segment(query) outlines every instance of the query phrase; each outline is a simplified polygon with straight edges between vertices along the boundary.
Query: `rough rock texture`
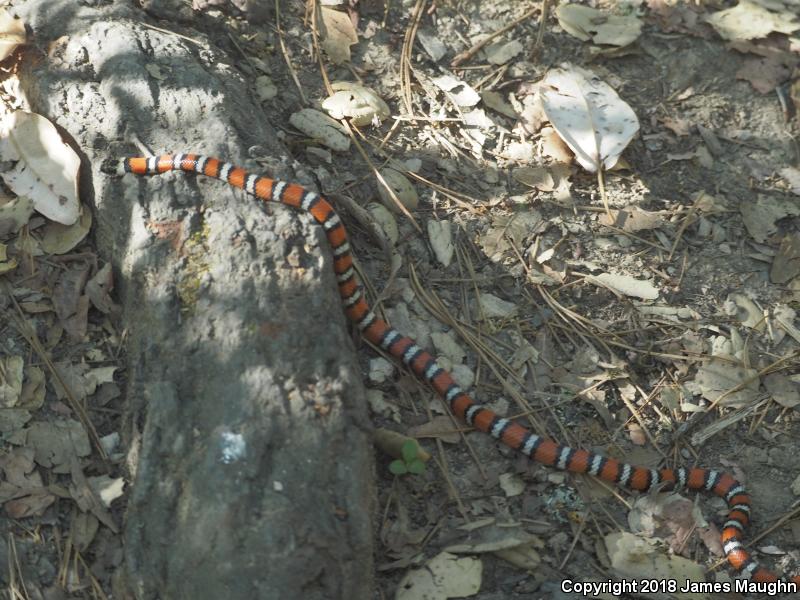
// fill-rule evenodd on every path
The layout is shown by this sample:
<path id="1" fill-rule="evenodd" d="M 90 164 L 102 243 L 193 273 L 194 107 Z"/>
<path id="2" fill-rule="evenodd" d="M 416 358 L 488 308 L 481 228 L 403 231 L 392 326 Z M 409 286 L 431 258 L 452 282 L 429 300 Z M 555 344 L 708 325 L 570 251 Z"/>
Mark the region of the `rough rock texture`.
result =
<path id="1" fill-rule="evenodd" d="M 126 520 L 126 557 L 129 585 L 138 598 L 354 599 L 371 597 L 371 464 L 362 387 L 335 288 L 330 255 L 323 234 L 310 218 L 281 207 L 268 208 L 214 180 L 174 173 L 154 178 L 109 178 L 98 170 L 106 156 L 138 154 L 137 141 L 156 152 L 193 150 L 222 156 L 257 169 L 247 152 L 270 165 L 273 174 L 303 180 L 302 173 L 290 168 L 261 108 L 252 102 L 248 86 L 227 57 L 215 49 L 141 26 L 146 15 L 126 2 L 88 6 L 73 0 L 30 0 L 15 7 L 35 33 L 21 76 L 32 107 L 71 134 L 83 155 L 82 196 L 94 209 L 99 253 L 114 264 L 129 333 L 127 397 L 130 405 L 131 471 L 135 477 Z"/>

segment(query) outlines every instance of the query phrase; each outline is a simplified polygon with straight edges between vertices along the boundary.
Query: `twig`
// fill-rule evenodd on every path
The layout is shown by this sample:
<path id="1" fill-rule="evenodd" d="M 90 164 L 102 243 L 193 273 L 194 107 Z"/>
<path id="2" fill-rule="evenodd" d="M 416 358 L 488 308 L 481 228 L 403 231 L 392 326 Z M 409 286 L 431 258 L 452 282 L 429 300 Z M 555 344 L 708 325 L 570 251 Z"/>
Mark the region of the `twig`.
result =
<path id="1" fill-rule="evenodd" d="M 685 231 L 696 212 L 699 204 L 704 195 L 703 193 L 698 193 L 693 204 L 688 213 L 682 221 L 677 231 L 673 245 L 668 255 L 667 262 L 671 261 L 675 251 Z"/>
<path id="2" fill-rule="evenodd" d="M 614 221 L 609 207 L 608 200 L 605 187 L 604 175 L 604 171 L 602 161 L 598 170 L 598 181 L 601 197 L 602 202 L 605 210 L 610 222 L 613 223 Z"/>
<path id="3" fill-rule="evenodd" d="M 416 4 L 413 11 L 411 21 L 406 31 L 401 52 L 401 69 L 400 74 L 401 94 L 408 116 L 413 117 L 413 101 L 411 91 L 411 61 L 413 45 L 419 25 L 427 0 L 417 0 Z"/>
<path id="4" fill-rule="evenodd" d="M 371 170 L 381 186 L 385 188 L 390 197 L 397 207 L 410 221 L 421 235 L 423 232 L 419 224 L 411 213 L 400 201 L 395 193 L 385 180 L 364 149 L 354 134 L 351 124 L 344 120 L 340 121 L 348 132 L 357 149 Z"/>
<path id="5" fill-rule="evenodd" d="M 540 17 L 540 25 L 531 55 L 532 59 L 536 57 L 541 49 L 548 16 L 549 16 L 550 4 L 550 0 L 543 0 L 541 16 Z"/>
<path id="6" fill-rule="evenodd" d="M 208 45 L 190 37 L 180 34 L 170 30 L 165 29 L 152 25 L 142 22 L 141 25 L 148 28 L 170 35 L 172 35 L 190 42 L 207 49 Z"/>
<path id="7" fill-rule="evenodd" d="M 36 335 L 24 317 L 24 313 L 10 290 L 8 285 L 4 284 L 4 290 L 16 309 L 18 315 L 12 315 L 12 321 L 19 332 L 26 340 L 42 361 L 46 365 L 52 376 L 63 389 L 69 404 L 81 423 L 101 459 L 106 463 L 108 458 L 96 429 L 92 423 L 84 406 L 74 395 L 70 387 L 63 379 L 39 341 Z"/>
<path id="8" fill-rule="evenodd" d="M 317 24 L 317 17 L 319 8 L 317 2 L 314 0 L 311 6 L 311 22 L 312 42 L 317 58 L 320 71 L 327 94 L 330 96 L 333 92 L 328 74 L 322 59 L 322 54 L 319 42 L 319 38 Z"/>
<path id="9" fill-rule="evenodd" d="M 744 389 L 752 383 L 759 380 L 763 376 L 778 370 L 778 367 L 784 363 L 800 356 L 800 350 L 796 350 L 790 354 L 781 358 L 760 370 L 755 374 L 747 378 L 715 399 L 707 408 L 705 412 L 709 412 L 714 408 L 722 401 L 735 393 Z"/>
<path id="10" fill-rule="evenodd" d="M 512 29 L 535 14 L 540 8 L 534 7 L 521 16 L 477 43 L 467 50 L 457 55 L 451 62 L 451 67 L 456 68 L 462 63 L 470 59 L 484 47 L 500 36 Z"/>
<path id="11" fill-rule="evenodd" d="M 281 28 L 280 14 L 280 0 L 275 0 L 275 29 L 278 35 L 278 38 L 282 54 L 290 72 L 303 104 L 307 106 L 309 102 L 304 93 L 303 88 L 299 81 L 296 71 L 293 66 L 286 47 L 283 36 L 283 32 Z"/>

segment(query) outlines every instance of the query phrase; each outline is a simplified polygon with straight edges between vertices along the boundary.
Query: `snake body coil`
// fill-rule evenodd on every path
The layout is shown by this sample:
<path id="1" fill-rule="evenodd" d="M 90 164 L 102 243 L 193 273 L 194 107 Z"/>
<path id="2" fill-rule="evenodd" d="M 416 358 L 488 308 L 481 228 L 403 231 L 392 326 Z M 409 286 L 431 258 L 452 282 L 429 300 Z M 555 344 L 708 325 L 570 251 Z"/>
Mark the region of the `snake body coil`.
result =
<path id="1" fill-rule="evenodd" d="M 722 530 L 722 544 L 727 560 L 741 577 L 759 583 L 785 582 L 800 585 L 800 577 L 780 578 L 756 562 L 742 542 L 744 531 L 750 520 L 750 498 L 741 484 L 729 474 L 702 468 L 653 469 L 627 464 L 584 449 L 572 448 L 535 434 L 512 420 L 500 416 L 475 401 L 455 383 L 450 373 L 439 365 L 434 357 L 375 315 L 369 307 L 355 273 L 351 251 L 344 226 L 330 204 L 318 194 L 297 185 L 254 174 L 216 158 L 193 154 L 178 154 L 149 157 L 126 158 L 109 166 L 117 172 L 150 175 L 179 170 L 217 178 L 266 202 L 275 202 L 308 212 L 324 230 L 334 256 L 334 268 L 345 313 L 366 339 L 382 348 L 407 366 L 421 379 L 429 383 L 457 417 L 472 427 L 488 434 L 539 463 L 562 470 L 593 475 L 610 483 L 642 492 L 685 488 L 713 493 L 726 501 L 729 511 Z"/>

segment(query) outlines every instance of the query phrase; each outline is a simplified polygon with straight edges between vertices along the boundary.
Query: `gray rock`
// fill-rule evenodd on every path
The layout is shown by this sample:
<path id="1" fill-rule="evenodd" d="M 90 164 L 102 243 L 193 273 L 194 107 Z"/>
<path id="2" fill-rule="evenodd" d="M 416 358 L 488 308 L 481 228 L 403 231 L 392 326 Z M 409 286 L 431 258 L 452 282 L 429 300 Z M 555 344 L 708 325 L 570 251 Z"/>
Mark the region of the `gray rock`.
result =
<path id="1" fill-rule="evenodd" d="M 282 207 L 267 207 L 217 181 L 178 173 L 149 178 L 107 176 L 98 169 L 106 157 L 138 154 L 137 141 L 156 151 L 194 151 L 217 155 L 256 168 L 242 150 L 257 145 L 275 167 L 274 174 L 291 179 L 288 157 L 231 59 L 205 43 L 201 32 L 191 34 L 201 45 L 141 26 L 145 15 L 126 2 L 88 6 L 74 0 L 28 0 L 16 9 L 34 31 L 33 47 L 27 52 L 21 75 L 32 109 L 48 117 L 73 137 L 83 158 L 81 195 L 95 210 L 95 238 L 102 257 L 112 262 L 128 331 L 126 399 L 130 410 L 122 436 L 132 446 L 129 463 L 134 481 L 125 522 L 125 553 L 129 585 L 138 598 L 315 599 L 372 598 L 372 467 L 363 390 L 336 290 L 331 255 L 322 232 L 309 217 Z"/>

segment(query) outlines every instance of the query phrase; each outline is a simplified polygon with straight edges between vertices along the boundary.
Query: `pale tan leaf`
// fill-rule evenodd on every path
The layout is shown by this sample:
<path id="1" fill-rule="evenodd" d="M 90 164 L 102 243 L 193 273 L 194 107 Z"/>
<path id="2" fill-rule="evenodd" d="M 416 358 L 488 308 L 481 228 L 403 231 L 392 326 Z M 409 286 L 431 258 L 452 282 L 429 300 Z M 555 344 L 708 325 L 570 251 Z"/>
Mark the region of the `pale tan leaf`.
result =
<path id="1" fill-rule="evenodd" d="M 49 223 L 43 228 L 41 247 L 46 253 L 55 254 L 64 254 L 70 251 L 83 240 L 91 229 L 92 221 L 92 214 L 88 207 L 81 206 L 81 214 L 79 219 L 74 223 L 70 225 L 65 225 L 57 222 Z"/>
<path id="2" fill-rule="evenodd" d="M 461 437 L 458 431 L 457 427 L 449 416 L 434 416 L 431 420 L 416 426 L 409 428 L 409 434 L 418 439 L 435 438 L 447 443 L 455 444 L 461 442 Z"/>
<path id="3" fill-rule="evenodd" d="M 452 232 L 450 222 L 445 220 L 438 221 L 430 218 L 427 223 L 427 230 L 430 242 L 437 260 L 445 267 L 450 265 L 455 250 L 452 240 Z"/>
<path id="4" fill-rule="evenodd" d="M 725 394 L 720 403 L 725 406 L 741 407 L 751 405 L 757 397 L 759 392 L 759 380 L 756 376 L 756 371 L 737 364 L 719 360 L 712 360 L 700 367 L 695 376 L 695 380 L 686 383 L 687 389 L 699 393 L 708 400 L 713 402 Z M 737 388 L 735 392 L 730 391 Z"/>
<path id="5" fill-rule="evenodd" d="M 334 64 L 339 64 L 349 61 L 351 57 L 350 46 L 358 42 L 358 37 L 352 21 L 346 13 L 324 6 L 321 9 L 321 45 Z"/>
<path id="6" fill-rule="evenodd" d="M 29 220 L 34 211 L 34 205 L 32 200 L 26 196 L 19 196 L 0 206 L 0 236 L 4 236 L 19 231 Z"/>
<path id="7" fill-rule="evenodd" d="M 78 193 L 78 172 L 80 160 L 76 153 L 63 141 L 53 124 L 41 115 L 22 111 L 16 111 L 6 116 L 0 127 L 0 159 L 8 164 L 8 169 L 0 174 L 10 189 L 18 195 L 32 198 L 36 210 L 52 220 L 68 225 L 76 222 L 80 212 Z"/>
<path id="8" fill-rule="evenodd" d="M 607 44 L 621 47 L 631 44 L 640 36 L 642 28 L 642 21 L 634 15 L 614 15 L 608 12 L 577 4 L 562 4 L 556 10 L 556 15 L 562 28 L 575 37 L 584 41 L 592 40 L 596 44 Z"/>
<path id="9" fill-rule="evenodd" d="M 789 34 L 800 29 L 800 18 L 788 10 L 773 12 L 756 3 L 749 0 L 741 0 L 736 6 L 716 12 L 704 18 L 710 23 L 721 37 L 728 40 L 746 40 L 765 37 L 774 32 Z"/>
<path id="10" fill-rule="evenodd" d="M 748 199 L 741 202 L 739 208 L 747 231 L 758 243 L 765 243 L 770 235 L 778 230 L 777 221 L 787 217 L 800 215 L 800 205 L 791 199 L 759 194 L 755 201 Z"/>
<path id="11" fill-rule="evenodd" d="M 644 280 L 640 280 L 630 276 L 622 274 L 604 273 L 596 276 L 588 277 L 587 281 L 598 283 L 622 294 L 628 296 L 640 298 L 646 300 L 653 300 L 658 298 L 659 290 L 651 282 Z"/>
<path id="12" fill-rule="evenodd" d="M 91 302 L 97 309 L 106 314 L 116 311 L 118 307 L 111 298 L 110 293 L 113 288 L 113 272 L 111 267 L 111 263 L 107 263 L 87 282 L 85 291 Z"/>
<path id="13" fill-rule="evenodd" d="M 550 70 L 542 81 L 541 92 L 545 113 L 556 131 L 575 154 L 579 163 L 590 172 L 597 172 L 600 168 L 609 169 L 616 164 L 622 152 L 639 130 L 638 118 L 630 106 L 621 100 L 615 90 L 590 71 L 567 64 L 559 68 Z"/>
<path id="14" fill-rule="evenodd" d="M 515 119 L 519 116 L 516 112 L 511 104 L 500 93 L 487 90 L 479 92 L 484 105 L 501 114 L 510 118 Z"/>
<path id="15" fill-rule="evenodd" d="M 349 118 L 354 125 L 363 126 L 373 123 L 379 124 L 390 115 L 389 107 L 379 95 L 371 88 L 351 82 L 335 82 L 331 84 L 334 93 L 322 102 L 322 108 L 334 119 Z"/>
<path id="16" fill-rule="evenodd" d="M 792 233 L 784 236 L 779 247 L 778 251 L 775 256 L 770 271 L 770 278 L 772 282 L 780 284 L 785 284 L 800 275 L 800 234 Z"/>
<path id="17" fill-rule="evenodd" d="M 650 540 L 625 532 L 615 532 L 605 536 L 604 541 L 612 567 L 617 575 L 621 577 L 638 580 L 648 579 L 673 580 L 680 582 L 700 582 L 705 580 L 705 571 L 702 565 L 678 556 L 668 554 L 666 549 L 660 548 L 655 540 Z M 691 598 L 697 599 L 706 597 L 692 594 L 680 594 L 678 597 L 684 600 Z"/>
<path id="18" fill-rule="evenodd" d="M 471 107 L 476 105 L 481 99 L 480 95 L 466 82 L 451 75 L 448 74 L 435 78 L 432 81 L 435 85 L 448 94 L 459 107 Z"/>
<path id="19" fill-rule="evenodd" d="M 635 232 L 659 228 L 664 224 L 664 220 L 660 214 L 654 212 L 646 211 L 633 205 L 620 210 L 611 210 L 610 215 L 603 213 L 598 219 L 601 224 L 606 225 L 612 225 L 617 228 L 630 232 Z"/>
<path id="20" fill-rule="evenodd" d="M 501 42 L 493 44 L 485 49 L 488 62 L 495 65 L 501 65 L 506 63 L 521 53 L 524 49 L 523 44 L 517 40 L 513 40 L 506 42 Z"/>
<path id="21" fill-rule="evenodd" d="M 21 19 L 17 19 L 4 8 L 0 10 L 0 60 L 4 60 L 20 45 L 26 43 L 26 32 L 24 23 Z"/>
<path id="22" fill-rule="evenodd" d="M 9 408 L 17 405 L 22 391 L 24 361 L 22 357 L 14 355 L 0 358 L 0 407 Z"/>
<path id="23" fill-rule="evenodd" d="M 8 272 L 16 268 L 18 264 L 16 258 L 9 259 L 7 255 L 7 245 L 0 243 L 0 275 Z"/>
<path id="24" fill-rule="evenodd" d="M 482 564 L 480 560 L 469 557 L 459 557 L 443 551 L 425 564 L 424 568 L 410 571 L 404 576 L 398 585 L 395 600 L 445 600 L 449 598 L 461 598 L 474 595 L 479 591 L 482 579 Z"/>
<path id="25" fill-rule="evenodd" d="M 765 376 L 764 381 L 765 386 L 775 402 L 786 408 L 794 408 L 800 405 L 800 386 L 791 381 L 787 376 L 781 373 L 772 373 Z"/>
<path id="26" fill-rule="evenodd" d="M 419 202 L 418 195 L 413 185 L 407 177 L 402 173 L 392 168 L 387 167 L 380 170 L 380 173 L 387 185 L 389 186 L 403 206 L 410 211 L 416 209 Z M 378 189 L 379 195 L 386 206 L 390 209 L 399 212 L 399 209 L 386 188 L 379 182 Z"/>
<path id="27" fill-rule="evenodd" d="M 341 124 L 327 115 L 314 109 L 306 108 L 291 114 L 289 120 L 294 127 L 320 143 L 336 151 L 345 151 L 349 149 L 350 139 L 346 134 Z"/>

